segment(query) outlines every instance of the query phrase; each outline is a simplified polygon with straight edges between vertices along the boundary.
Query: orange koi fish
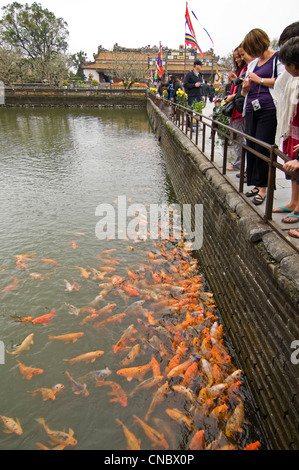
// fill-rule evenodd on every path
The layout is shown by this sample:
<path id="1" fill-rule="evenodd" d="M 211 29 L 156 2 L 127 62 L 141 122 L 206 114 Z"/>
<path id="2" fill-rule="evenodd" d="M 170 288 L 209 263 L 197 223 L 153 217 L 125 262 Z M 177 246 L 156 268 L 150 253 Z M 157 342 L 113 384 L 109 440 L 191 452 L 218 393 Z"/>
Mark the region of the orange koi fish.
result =
<path id="1" fill-rule="evenodd" d="M 149 408 L 146 414 L 145 419 L 147 421 L 150 415 L 159 404 L 162 403 L 169 391 L 169 387 L 168 382 L 166 382 L 160 386 L 153 396 L 153 398 Z"/>
<path id="2" fill-rule="evenodd" d="M 64 446 L 64 447 L 77 445 L 77 440 L 73 437 L 74 433 L 75 432 L 71 429 L 70 428 L 68 433 L 66 433 L 62 431 L 54 431 L 49 428 L 46 424 L 44 419 L 43 418 L 39 418 L 35 420 L 41 424 L 50 438 L 51 442 L 54 444 L 59 444 Z"/>
<path id="3" fill-rule="evenodd" d="M 146 374 L 152 369 L 152 361 L 150 361 L 150 362 L 142 366 L 133 367 L 129 368 L 125 368 L 117 370 L 117 375 L 124 376 L 129 381 L 130 381 L 134 378 L 135 378 L 140 381 L 141 381 Z"/>
<path id="4" fill-rule="evenodd" d="M 140 384 L 136 385 L 136 386 L 129 394 L 130 397 L 134 395 L 137 391 L 144 389 L 148 389 L 158 384 L 162 381 L 163 377 L 164 376 L 155 376 L 141 382 Z"/>
<path id="5" fill-rule="evenodd" d="M 155 376 L 160 376 L 161 374 L 160 366 L 158 362 L 154 356 L 153 355 L 151 363 L 153 372 L 154 377 Z"/>
<path id="6" fill-rule="evenodd" d="M 38 317 L 33 320 L 32 321 L 33 324 L 40 324 L 45 325 L 49 323 L 52 320 L 56 313 L 56 310 L 54 309 L 49 313 Z"/>
<path id="7" fill-rule="evenodd" d="M 37 368 L 27 367 L 19 361 L 17 359 L 17 362 L 19 366 L 20 373 L 21 373 L 24 379 L 30 380 L 34 376 L 42 374 L 44 371 L 43 369 Z"/>
<path id="8" fill-rule="evenodd" d="M 190 431 L 194 431 L 194 427 L 192 423 L 192 418 L 190 417 L 185 415 L 177 409 L 176 408 L 172 409 L 169 409 L 169 408 L 165 410 L 168 415 L 173 419 L 179 423 L 182 424 L 186 425 Z"/>
<path id="9" fill-rule="evenodd" d="M 225 433 L 227 437 L 231 437 L 233 434 L 238 433 L 242 433 L 243 431 L 242 427 L 241 426 L 244 421 L 244 407 L 242 402 L 240 402 L 236 407 L 233 412 L 227 423 L 225 430 Z"/>
<path id="10" fill-rule="evenodd" d="M 94 351 L 82 354 L 74 358 L 70 359 L 64 359 L 64 361 L 68 362 L 71 364 L 73 364 L 79 362 L 84 362 L 86 363 L 93 362 L 91 363 L 95 362 L 96 359 L 100 357 L 104 354 L 104 351 L 98 350 L 99 351 Z"/>
<path id="11" fill-rule="evenodd" d="M 184 362 L 183 363 L 176 366 L 168 372 L 167 377 L 170 378 L 175 376 L 179 376 L 184 377 L 184 374 L 185 372 L 188 368 L 194 361 L 194 359 L 193 358 L 189 358 Z"/>
<path id="12" fill-rule="evenodd" d="M 160 433 L 155 429 L 151 427 L 142 420 L 137 416 L 133 414 L 135 421 L 139 423 L 143 429 L 145 433 L 153 443 L 154 446 L 161 447 L 167 450 L 169 446 L 165 439 L 164 435 Z"/>
<path id="13" fill-rule="evenodd" d="M 14 420 L 14 419 L 1 415 L 0 414 L 0 419 L 2 419 L 4 426 L 5 427 L 4 432 L 8 434 L 15 433 L 18 435 L 22 435 L 24 433 L 23 432 L 19 419 Z"/>
<path id="14" fill-rule="evenodd" d="M 2 290 L 1 293 L 3 293 L 7 291 L 11 291 L 15 290 L 19 283 L 19 282 L 18 278 L 13 278 L 13 282 Z M 12 277 L 11 275 L 10 277 Z"/>
<path id="15" fill-rule="evenodd" d="M 205 448 L 205 443 L 204 430 L 200 430 L 196 432 L 192 438 L 189 445 L 189 450 L 204 450 Z"/>
<path id="16" fill-rule="evenodd" d="M 51 388 L 40 388 L 28 393 L 31 393 L 34 398 L 39 392 L 42 395 L 43 401 L 51 400 L 55 400 L 58 393 L 64 389 L 64 385 L 62 384 L 58 384 Z"/>
<path id="17" fill-rule="evenodd" d="M 252 443 L 246 446 L 243 450 L 257 450 L 259 449 L 261 445 L 259 441 L 254 442 L 256 443 Z"/>
<path id="18" fill-rule="evenodd" d="M 75 266 L 75 268 L 79 269 L 81 273 L 81 277 L 88 278 L 90 274 L 90 272 L 89 272 L 84 268 L 79 266 Z"/>
<path id="19" fill-rule="evenodd" d="M 122 426 L 127 442 L 128 446 L 128 450 L 141 450 L 140 443 L 141 445 L 141 440 L 136 438 L 136 436 L 125 426 L 123 422 L 118 419 L 116 419 L 116 422 Z"/>
<path id="20" fill-rule="evenodd" d="M 100 322 L 96 322 L 93 326 L 94 328 L 98 328 L 109 323 L 122 322 L 123 318 L 127 315 L 124 313 L 119 313 Z"/>
<path id="21" fill-rule="evenodd" d="M 186 371 L 182 383 L 181 381 L 181 385 L 188 386 L 186 387 L 190 386 L 193 381 L 197 375 L 198 373 L 198 365 L 195 361 L 194 363 L 190 365 Z"/>
<path id="22" fill-rule="evenodd" d="M 73 284 L 72 284 L 68 281 L 65 279 L 64 278 L 65 287 L 66 287 L 65 291 L 69 291 L 70 292 L 74 290 L 78 291 L 79 290 L 81 286 L 76 282 L 73 279 Z"/>
<path id="23" fill-rule="evenodd" d="M 218 421 L 222 421 L 226 419 L 228 408 L 226 404 L 224 404 L 216 407 L 211 411 L 210 415 Z"/>
<path id="24" fill-rule="evenodd" d="M 75 242 L 71 240 L 68 241 L 68 242 L 73 249 L 76 249 L 77 247 L 77 246 L 76 242 Z"/>
<path id="25" fill-rule="evenodd" d="M 131 349 L 127 355 L 119 364 L 124 367 L 130 365 L 140 353 L 141 351 L 141 347 L 139 343 L 135 345 L 134 345 Z"/>
<path id="26" fill-rule="evenodd" d="M 52 259 L 42 258 L 42 260 L 43 262 L 48 264 L 52 264 L 58 267 L 61 267 L 62 265 L 61 263 L 57 262 L 58 261 Z"/>
<path id="27" fill-rule="evenodd" d="M 110 398 L 110 402 L 118 402 L 122 405 L 120 406 L 126 407 L 127 405 L 127 396 L 125 392 L 121 386 L 117 383 L 112 381 L 101 381 L 97 380 L 96 383 L 96 387 L 105 386 L 110 386 L 113 390 L 107 394 L 111 395 L 116 397 L 111 399 Z"/>
<path id="28" fill-rule="evenodd" d="M 125 284 L 124 285 L 123 283 L 122 288 L 129 296 L 140 296 L 140 292 L 136 289 L 132 287 Z"/>
<path id="29" fill-rule="evenodd" d="M 75 343 L 77 340 L 83 336 L 84 336 L 84 333 L 82 332 L 78 332 L 76 333 L 71 333 L 62 335 L 54 336 L 48 336 L 49 340 L 60 340 L 64 342 L 65 344 L 69 344 L 71 342 Z"/>
<path id="30" fill-rule="evenodd" d="M 30 349 L 31 344 L 33 344 L 33 339 L 34 333 L 30 333 L 32 334 L 29 334 L 17 348 L 12 352 L 6 351 L 11 355 L 15 355 L 19 354 L 24 351 Z"/>
<path id="31" fill-rule="evenodd" d="M 25 260 L 26 261 L 33 261 L 29 258 L 31 258 L 37 253 L 33 253 L 29 254 L 24 254 L 18 255 L 14 255 L 15 258 L 17 258 L 17 260 L 21 261 Z"/>
<path id="32" fill-rule="evenodd" d="M 122 349 L 123 349 L 127 342 L 133 342 L 137 339 L 130 337 L 134 334 L 138 332 L 137 331 L 135 328 L 134 324 L 133 323 L 129 325 L 129 326 L 124 332 L 118 342 L 114 345 L 112 345 L 113 350 L 114 354 L 115 354 Z"/>
<path id="33" fill-rule="evenodd" d="M 100 269 L 98 270 L 105 272 L 113 272 L 117 269 L 111 266 L 102 266 L 98 268 Z"/>

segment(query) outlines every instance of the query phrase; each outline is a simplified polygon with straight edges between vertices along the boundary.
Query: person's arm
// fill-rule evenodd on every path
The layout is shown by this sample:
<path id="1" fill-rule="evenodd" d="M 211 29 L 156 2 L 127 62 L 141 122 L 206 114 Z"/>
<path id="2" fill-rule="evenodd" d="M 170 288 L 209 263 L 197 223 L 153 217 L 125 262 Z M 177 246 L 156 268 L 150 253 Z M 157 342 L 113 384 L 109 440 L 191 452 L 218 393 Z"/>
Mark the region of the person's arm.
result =
<path id="1" fill-rule="evenodd" d="M 252 72 L 249 72 L 248 74 L 248 78 L 253 82 L 257 83 L 259 85 L 271 88 L 273 88 L 275 83 L 275 78 L 263 78 Z"/>

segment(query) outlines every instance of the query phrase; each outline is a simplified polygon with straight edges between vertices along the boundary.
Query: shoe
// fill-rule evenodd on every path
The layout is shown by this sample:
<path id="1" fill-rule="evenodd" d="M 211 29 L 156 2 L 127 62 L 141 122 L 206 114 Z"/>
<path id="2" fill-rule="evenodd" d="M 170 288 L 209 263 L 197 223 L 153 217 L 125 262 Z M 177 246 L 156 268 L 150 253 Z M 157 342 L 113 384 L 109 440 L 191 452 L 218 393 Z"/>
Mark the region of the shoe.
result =
<path id="1" fill-rule="evenodd" d="M 286 216 L 281 220 L 284 223 L 288 223 L 290 224 L 299 222 L 299 211 L 294 211 L 292 212 Z"/>
<path id="2" fill-rule="evenodd" d="M 240 178 L 240 173 L 237 173 L 236 176 L 238 178 Z M 244 173 L 244 178 L 245 180 L 246 176 Z"/>
<path id="3" fill-rule="evenodd" d="M 245 194 L 246 197 L 251 197 L 256 196 L 259 192 L 259 190 L 256 186 L 255 188 L 246 193 Z"/>
<path id="4" fill-rule="evenodd" d="M 231 166 L 229 166 L 225 168 L 227 169 L 225 170 L 230 171 L 238 171 L 238 170 Z"/>
<path id="5" fill-rule="evenodd" d="M 264 201 L 266 197 L 265 195 L 264 197 L 262 196 L 258 193 L 253 199 L 253 204 L 258 205 L 262 204 Z"/>

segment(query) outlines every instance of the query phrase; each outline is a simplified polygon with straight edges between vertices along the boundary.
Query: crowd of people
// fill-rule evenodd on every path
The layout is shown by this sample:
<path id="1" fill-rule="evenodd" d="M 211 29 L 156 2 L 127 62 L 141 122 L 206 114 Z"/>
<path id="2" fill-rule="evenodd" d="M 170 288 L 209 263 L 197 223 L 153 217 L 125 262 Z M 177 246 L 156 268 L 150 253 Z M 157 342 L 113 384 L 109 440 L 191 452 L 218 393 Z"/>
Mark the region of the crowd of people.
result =
<path id="1" fill-rule="evenodd" d="M 246 192 L 246 196 L 252 199 L 253 204 L 257 206 L 263 203 L 266 197 L 268 180 L 268 166 L 269 150 L 258 142 L 260 141 L 271 145 L 275 144 L 291 159 L 283 165 L 286 174 L 286 178 L 291 180 L 291 200 L 287 205 L 274 208 L 272 212 L 285 214 L 281 221 L 287 224 L 299 222 L 299 107 L 299 20 L 286 27 L 280 35 L 278 51 L 273 50 L 270 45 L 270 40 L 266 32 L 258 28 L 253 29 L 247 33 L 242 42 L 235 49 L 233 53 L 234 61 L 234 70 L 230 72 L 229 79 L 231 83 L 230 90 L 225 99 L 227 103 L 232 102 L 232 109 L 230 117 L 230 127 L 257 140 L 253 141 L 232 131 L 235 154 L 235 160 L 226 170 L 231 171 L 241 171 L 241 162 L 242 146 L 237 142 L 244 143 L 251 149 L 246 152 L 246 169 L 244 177 L 247 185 L 253 188 Z M 169 99 L 175 101 L 176 92 L 179 87 L 184 89 L 188 96 L 188 106 L 192 107 L 194 101 L 214 101 L 214 87 L 203 81 L 201 60 L 196 59 L 194 63 L 194 68 L 187 73 L 182 84 L 176 77 L 172 77 L 168 87 Z M 299 228 L 288 230 L 290 236 L 299 238 Z M 259 152 L 264 158 L 258 157 L 255 152 Z"/>

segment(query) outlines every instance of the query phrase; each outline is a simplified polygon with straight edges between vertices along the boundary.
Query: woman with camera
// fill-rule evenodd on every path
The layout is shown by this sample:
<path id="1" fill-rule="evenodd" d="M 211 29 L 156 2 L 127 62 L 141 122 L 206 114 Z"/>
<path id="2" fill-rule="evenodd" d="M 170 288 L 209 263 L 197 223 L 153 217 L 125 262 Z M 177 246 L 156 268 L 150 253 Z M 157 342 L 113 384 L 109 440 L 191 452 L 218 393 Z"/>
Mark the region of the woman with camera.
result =
<path id="1" fill-rule="evenodd" d="M 277 122 L 276 117 L 276 110 L 272 95 L 276 78 L 283 72 L 284 67 L 278 60 L 276 52 L 270 48 L 270 40 L 267 34 L 259 28 L 255 28 L 246 35 L 241 46 L 250 57 L 257 57 L 248 66 L 247 74 L 242 86 L 242 94 L 245 98 L 243 113 L 245 120 L 245 133 L 253 137 L 258 140 L 265 142 L 271 145 L 275 143 L 275 138 Z M 268 174 L 268 168 L 267 161 L 250 152 L 247 152 L 247 168 L 246 173 L 248 186 L 254 186 L 254 188 L 246 193 L 246 197 L 253 197 L 253 204 L 258 205 L 263 203 L 266 197 Z M 247 139 L 247 145 L 251 148 L 269 158 L 269 151 L 264 147 Z"/>
<path id="2" fill-rule="evenodd" d="M 239 52 L 238 46 L 233 52 L 234 62 L 234 66 L 235 70 L 230 72 L 228 77 L 232 82 L 230 93 L 226 98 L 226 103 L 233 101 L 236 95 L 238 88 L 242 83 L 242 81 L 237 79 L 245 72 L 247 68 L 246 62 L 240 57 Z M 242 112 L 241 113 L 237 111 L 236 107 L 234 107 L 231 115 L 230 122 L 231 127 L 243 133 L 244 133 L 244 125 L 243 121 Z M 226 169 L 231 171 L 236 170 L 240 170 L 241 164 L 242 147 L 237 142 L 233 142 L 236 157 L 232 165 L 227 167 Z M 244 142 L 244 137 L 235 134 L 235 140 L 237 141 Z M 231 134 L 231 138 L 233 138 L 233 131 Z"/>

